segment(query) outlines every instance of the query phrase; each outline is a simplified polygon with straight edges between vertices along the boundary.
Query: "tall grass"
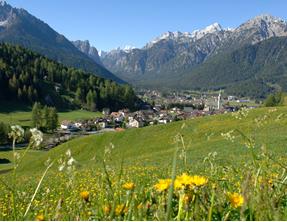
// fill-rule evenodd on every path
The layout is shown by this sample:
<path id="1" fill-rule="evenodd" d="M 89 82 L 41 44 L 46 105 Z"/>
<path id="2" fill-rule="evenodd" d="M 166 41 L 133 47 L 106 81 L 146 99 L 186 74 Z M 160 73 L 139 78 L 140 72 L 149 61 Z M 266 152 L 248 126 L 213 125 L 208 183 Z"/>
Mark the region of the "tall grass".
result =
<path id="1" fill-rule="evenodd" d="M 140 163 L 127 166 L 125 153 L 119 152 L 117 145 L 111 144 L 107 145 L 101 158 L 91 157 L 91 161 L 100 161 L 93 167 L 86 167 L 75 157 L 72 149 L 67 151 L 61 156 L 55 156 L 46 167 L 44 173 L 18 177 L 12 173 L 2 176 L 0 186 L 0 220 L 13 220 L 18 219 L 35 220 L 210 220 L 287 220 L 287 155 L 282 156 L 270 151 L 257 132 L 270 123 L 275 123 L 281 114 L 276 111 L 269 110 L 257 117 L 247 126 L 249 134 L 237 127 L 230 129 L 222 130 L 221 135 L 228 143 L 228 148 L 231 149 L 235 146 L 240 147 L 245 155 L 233 162 L 220 159 L 221 153 L 212 151 L 195 163 L 190 161 L 192 157 L 187 155 L 188 151 L 194 148 L 192 143 L 187 143 L 186 140 L 195 141 L 183 136 L 185 126 L 181 127 L 178 133 L 174 135 L 173 152 L 172 158 L 165 159 L 170 164 L 162 165 L 149 165 Z M 249 117 L 249 111 L 243 110 L 232 117 L 241 121 Z M 117 155 L 118 163 L 114 161 L 113 155 Z M 51 171 L 51 164 L 58 165 Z M 19 162 L 16 157 L 14 164 Z"/>

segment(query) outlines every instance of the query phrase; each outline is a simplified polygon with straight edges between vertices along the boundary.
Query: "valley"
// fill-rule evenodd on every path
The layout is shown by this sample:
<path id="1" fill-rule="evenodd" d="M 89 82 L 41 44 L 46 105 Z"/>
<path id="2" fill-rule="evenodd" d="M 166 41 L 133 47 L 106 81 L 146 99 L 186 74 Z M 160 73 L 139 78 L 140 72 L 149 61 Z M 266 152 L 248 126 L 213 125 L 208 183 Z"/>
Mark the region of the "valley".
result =
<path id="1" fill-rule="evenodd" d="M 287 20 L 273 15 L 281 15 L 286 4 L 263 2 L 247 2 L 241 1 L 225 4 L 210 0 L 171 2 L 161 0 L 157 2 L 99 1 L 71 2 L 64 0 L 53 4 L 47 1 L 39 1 L 0 0 L 0 221 L 240 221 L 287 221 L 287 149 Z M 112 47 L 133 41 L 139 46 Z M 265 14 L 267 8 L 273 14 Z M 222 25 L 214 19 L 222 19 Z M 148 42 L 149 37 L 158 35 Z"/>

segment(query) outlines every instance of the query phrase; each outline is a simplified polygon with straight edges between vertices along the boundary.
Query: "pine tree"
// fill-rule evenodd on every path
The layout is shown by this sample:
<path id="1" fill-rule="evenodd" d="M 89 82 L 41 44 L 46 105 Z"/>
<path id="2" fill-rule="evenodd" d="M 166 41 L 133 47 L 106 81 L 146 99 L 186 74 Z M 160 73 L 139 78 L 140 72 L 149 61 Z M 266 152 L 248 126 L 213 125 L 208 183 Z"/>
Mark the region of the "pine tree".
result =
<path id="1" fill-rule="evenodd" d="M 42 121 L 41 122 L 41 128 L 44 130 L 48 129 L 50 124 L 49 121 L 50 123 L 49 116 L 49 108 L 47 106 L 43 106 L 45 107 L 41 110 Z"/>
<path id="2" fill-rule="evenodd" d="M 42 121 L 42 115 L 41 108 L 42 108 L 40 103 L 36 102 L 37 103 L 34 103 L 32 111 L 32 123 L 33 127 L 35 127 L 39 129 L 41 127 Z"/>
<path id="3" fill-rule="evenodd" d="M 91 111 L 95 111 L 96 107 L 95 99 L 95 95 L 92 90 L 89 90 L 89 91 L 86 97 L 86 102 L 89 110 Z"/>
<path id="4" fill-rule="evenodd" d="M 49 114 L 49 130 L 54 131 L 56 128 L 57 130 L 58 122 L 58 116 L 56 108 L 52 107 L 51 109 L 50 107 Z"/>
<path id="5" fill-rule="evenodd" d="M 7 125 L 3 124 L 5 123 L 0 122 L 0 144 L 4 144 L 7 142 L 8 136 L 7 138 L 8 133 L 8 129 Z"/>
<path id="6" fill-rule="evenodd" d="M 84 96 L 83 93 L 82 89 L 79 87 L 78 86 L 76 93 L 76 100 L 82 103 L 83 101 Z"/>
<path id="7" fill-rule="evenodd" d="M 21 88 L 18 88 L 18 91 L 17 96 L 20 101 L 23 95 Z"/>

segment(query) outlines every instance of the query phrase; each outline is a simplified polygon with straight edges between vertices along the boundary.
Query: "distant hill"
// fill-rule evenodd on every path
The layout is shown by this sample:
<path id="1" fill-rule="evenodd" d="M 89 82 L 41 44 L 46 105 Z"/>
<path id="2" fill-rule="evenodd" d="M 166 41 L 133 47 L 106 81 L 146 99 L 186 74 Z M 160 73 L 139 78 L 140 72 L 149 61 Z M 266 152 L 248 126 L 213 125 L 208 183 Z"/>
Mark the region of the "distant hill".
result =
<path id="1" fill-rule="evenodd" d="M 287 91 L 287 37 L 275 37 L 268 40 L 253 45 L 249 45 L 231 52 L 229 53 L 221 53 L 211 58 L 200 66 L 196 68 L 190 73 L 183 73 L 179 79 L 179 87 L 198 89 L 224 89 L 230 94 L 242 96 L 249 96 L 263 98 L 271 92 L 275 90 L 280 90 Z"/>
<path id="2" fill-rule="evenodd" d="M 91 58 L 77 49 L 73 44 L 62 35 L 53 30 L 50 26 L 27 12 L 26 10 L 14 8 L 4 1 L 1 1 L 0 6 L 0 42 L 5 42 L 20 45 L 42 54 L 56 61 L 76 68 L 80 68 L 86 71 L 91 72 L 101 77 L 107 78 L 122 83 L 124 82 L 115 76 L 109 71 L 97 63 Z"/>
<path id="3" fill-rule="evenodd" d="M 5 106 L 6 101 L 31 105 L 36 101 L 40 101 L 41 103 L 60 108 L 86 108 L 93 111 L 97 109 L 108 107 L 112 110 L 117 110 L 121 108 L 127 108 L 134 109 L 135 105 L 138 100 L 133 90 L 129 85 L 119 84 L 111 80 L 104 79 L 78 69 L 73 68 L 69 68 L 59 63 L 57 63 L 47 58 L 22 47 L 2 43 L 0 46 L 0 100 L 1 106 Z"/>

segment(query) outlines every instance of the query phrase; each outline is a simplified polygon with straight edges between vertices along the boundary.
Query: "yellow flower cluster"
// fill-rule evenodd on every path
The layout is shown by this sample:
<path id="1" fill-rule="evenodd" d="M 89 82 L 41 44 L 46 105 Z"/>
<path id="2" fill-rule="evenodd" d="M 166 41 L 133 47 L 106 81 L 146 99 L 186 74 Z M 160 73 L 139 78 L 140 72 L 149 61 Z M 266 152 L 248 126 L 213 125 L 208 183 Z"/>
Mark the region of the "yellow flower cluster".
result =
<path id="1" fill-rule="evenodd" d="M 244 201 L 244 197 L 241 194 L 237 193 L 228 193 L 228 197 L 231 205 L 232 207 L 237 208 L 243 205 Z"/>
<path id="2" fill-rule="evenodd" d="M 180 189 L 191 188 L 191 189 L 195 186 L 197 187 L 202 186 L 208 183 L 208 179 L 202 176 L 194 175 L 196 176 L 189 176 L 188 174 L 184 173 L 182 175 L 177 177 L 174 184 L 175 189 Z"/>
<path id="3" fill-rule="evenodd" d="M 38 214 L 35 219 L 37 221 L 44 221 L 44 215 L 42 214 Z"/>
<path id="4" fill-rule="evenodd" d="M 177 176 L 174 183 L 174 188 L 178 190 L 180 189 L 184 189 L 189 188 L 191 189 L 196 186 L 197 187 L 199 187 L 207 184 L 208 180 L 206 177 L 195 175 L 196 176 L 191 176 L 185 173 L 184 172 L 181 176 Z M 158 191 L 160 192 L 165 191 L 170 187 L 171 183 L 171 179 L 160 179 L 158 183 L 154 185 L 154 188 Z"/>
<path id="5" fill-rule="evenodd" d="M 90 200 L 89 199 L 89 192 L 87 191 L 82 191 L 80 194 L 80 195 L 82 198 L 83 199 L 86 201 Z"/>
<path id="6" fill-rule="evenodd" d="M 135 188 L 135 184 L 131 182 L 128 182 L 124 184 L 123 183 L 122 187 L 127 190 L 133 190 Z"/>
<path id="7" fill-rule="evenodd" d="M 160 179 L 158 183 L 154 185 L 154 188 L 158 191 L 160 192 L 165 191 L 170 187 L 171 183 L 171 179 Z"/>
<path id="8" fill-rule="evenodd" d="M 126 208 L 124 204 L 120 204 L 116 206 L 115 211 L 116 216 L 119 216 L 125 213 L 127 213 L 128 209 L 129 208 Z"/>

